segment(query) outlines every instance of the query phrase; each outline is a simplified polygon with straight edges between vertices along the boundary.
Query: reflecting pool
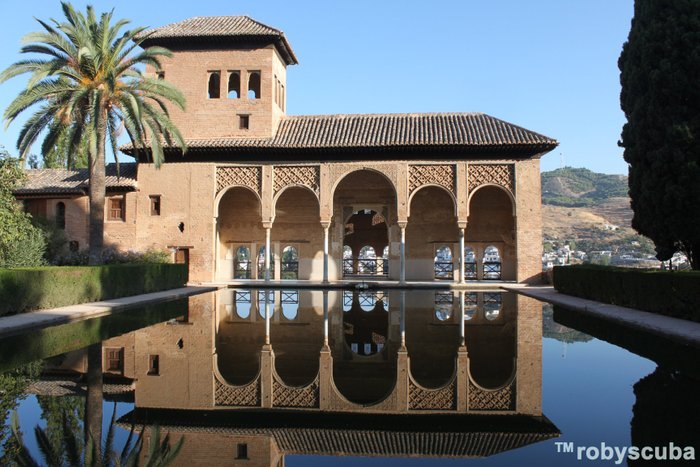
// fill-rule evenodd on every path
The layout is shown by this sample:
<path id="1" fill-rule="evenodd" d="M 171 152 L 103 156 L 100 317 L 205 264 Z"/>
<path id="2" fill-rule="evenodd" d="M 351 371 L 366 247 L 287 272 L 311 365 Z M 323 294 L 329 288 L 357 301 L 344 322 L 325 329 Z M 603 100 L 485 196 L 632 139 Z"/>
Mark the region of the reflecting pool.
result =
<path id="1" fill-rule="evenodd" d="M 461 291 L 225 289 L 184 300 L 154 305 L 105 318 L 74 323 L 0 341 L 3 397 L 2 464 L 6 463 L 13 451 L 9 412 L 16 407 L 27 448 L 40 460 L 33 429 L 36 424 L 46 428 L 51 442 L 60 444 L 63 419 L 74 430 L 101 425 L 105 437 L 114 412 L 116 427 L 115 447 L 125 444 L 131 425 L 149 442 L 150 426 L 159 426 L 175 440 L 185 437 L 175 465 L 399 465 L 586 465 L 565 449 L 572 446 L 696 446 L 699 439 L 700 394 L 698 350 L 622 330 L 514 293 Z"/>

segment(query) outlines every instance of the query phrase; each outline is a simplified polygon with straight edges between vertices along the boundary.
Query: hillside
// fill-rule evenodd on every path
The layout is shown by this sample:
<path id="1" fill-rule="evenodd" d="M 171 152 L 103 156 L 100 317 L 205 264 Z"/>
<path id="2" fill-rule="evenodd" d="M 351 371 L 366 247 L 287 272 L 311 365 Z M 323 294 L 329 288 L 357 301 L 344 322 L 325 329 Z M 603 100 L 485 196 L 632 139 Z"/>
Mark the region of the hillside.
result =
<path id="1" fill-rule="evenodd" d="M 627 177 L 623 175 L 613 175 L 596 173 L 584 168 L 566 167 L 542 173 L 542 195 L 543 203 L 552 205 L 572 207 L 579 207 L 596 205 L 603 201 L 613 198 L 627 198 Z"/>
<path id="2" fill-rule="evenodd" d="M 597 250 L 632 251 L 642 255 L 654 253 L 653 244 L 647 239 L 639 235 L 631 228 L 632 212 L 627 194 L 627 177 L 623 175 L 613 175 L 596 173 L 584 168 L 564 168 L 542 173 L 543 231 L 546 248 L 573 241 L 578 249 L 588 252 Z"/>

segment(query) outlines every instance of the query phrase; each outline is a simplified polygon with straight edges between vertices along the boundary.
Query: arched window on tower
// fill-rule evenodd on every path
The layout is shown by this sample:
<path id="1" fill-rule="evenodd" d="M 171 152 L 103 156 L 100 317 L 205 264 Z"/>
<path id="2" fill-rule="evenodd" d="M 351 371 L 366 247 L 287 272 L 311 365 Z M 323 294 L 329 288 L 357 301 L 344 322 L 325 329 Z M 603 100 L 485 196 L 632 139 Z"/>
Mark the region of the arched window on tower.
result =
<path id="1" fill-rule="evenodd" d="M 208 99 L 215 99 L 220 97 L 220 71 L 209 71 L 208 92 Z"/>
<path id="2" fill-rule="evenodd" d="M 248 99 L 259 99 L 261 94 L 260 89 L 261 91 L 261 77 L 259 71 L 251 71 L 248 75 Z"/>
<path id="3" fill-rule="evenodd" d="M 241 85 L 240 72 L 236 71 L 229 71 L 228 88 L 228 93 L 227 97 L 231 99 L 236 99 L 240 97 Z"/>
<path id="4" fill-rule="evenodd" d="M 65 204 L 62 202 L 58 202 L 56 205 L 56 214 L 55 219 L 56 225 L 58 229 L 65 230 L 66 223 L 65 220 Z"/>

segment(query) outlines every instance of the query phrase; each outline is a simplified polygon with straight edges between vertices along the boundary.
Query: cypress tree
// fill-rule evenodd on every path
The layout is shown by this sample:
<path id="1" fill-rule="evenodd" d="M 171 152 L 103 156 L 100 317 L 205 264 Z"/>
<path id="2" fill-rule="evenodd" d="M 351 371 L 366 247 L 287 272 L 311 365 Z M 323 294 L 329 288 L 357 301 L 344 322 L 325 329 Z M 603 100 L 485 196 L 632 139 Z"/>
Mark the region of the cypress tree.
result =
<path id="1" fill-rule="evenodd" d="M 655 243 L 658 260 L 667 260 L 677 251 L 685 252 L 693 269 L 700 269 L 700 0 L 635 0 L 633 20 L 628 40 L 624 45 L 618 63 L 621 74 L 621 106 L 627 119 L 622 131 L 620 146 L 624 148 L 624 159 L 629 165 L 629 192 L 634 213 L 632 226 Z"/>

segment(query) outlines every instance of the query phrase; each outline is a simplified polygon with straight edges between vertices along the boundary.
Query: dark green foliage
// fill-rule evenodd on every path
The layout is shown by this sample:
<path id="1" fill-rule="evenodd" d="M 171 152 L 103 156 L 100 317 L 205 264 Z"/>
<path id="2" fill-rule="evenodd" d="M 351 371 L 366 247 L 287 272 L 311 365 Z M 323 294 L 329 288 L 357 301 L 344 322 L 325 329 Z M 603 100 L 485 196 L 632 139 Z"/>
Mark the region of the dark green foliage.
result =
<path id="1" fill-rule="evenodd" d="M 629 165 L 629 190 L 634 216 L 632 225 L 637 231 L 653 239 L 659 260 L 668 260 L 676 250 L 685 253 L 694 269 L 700 269 L 700 204 L 700 83 L 700 0 L 637 0 L 630 33 L 619 60 L 621 86 L 621 106 L 627 119 L 622 131 L 621 146 L 625 148 L 624 157 Z"/>
<path id="2" fill-rule="evenodd" d="M 616 197 L 627 197 L 627 178 L 620 175 L 613 175 L 596 173 L 584 168 L 565 167 L 541 174 L 542 192 L 542 203 L 547 204 L 570 207 L 582 207 L 595 205 L 606 199 Z"/>
<path id="3" fill-rule="evenodd" d="M 29 333 L 23 333 L 3 338 L 0 344 L 3 357 L 0 361 L 0 372 L 10 370 L 36 360 L 43 360 L 57 356 L 95 344 L 110 338 L 185 315 L 188 311 L 188 298 L 171 301 L 156 302 L 104 316 L 69 323 L 61 325 L 42 328 Z"/>
<path id="4" fill-rule="evenodd" d="M 700 271 L 674 272 L 655 270 L 646 270 L 589 265 L 554 267 L 553 283 L 556 290 L 562 293 L 588 299 L 689 320 L 700 322 Z"/>
<path id="5" fill-rule="evenodd" d="M 37 399 L 42 412 L 41 418 L 46 422 L 46 427 L 43 431 L 53 452 L 60 453 L 62 449 L 63 437 L 63 432 L 64 428 L 69 428 L 72 432 L 77 433 L 82 432 L 82 425 L 85 415 L 85 404 L 84 397 L 74 396 L 66 396 L 60 397 L 39 395 Z M 78 457 L 82 456 L 82 448 L 78 446 L 79 453 Z"/>
<path id="6" fill-rule="evenodd" d="M 24 175 L 21 166 L 21 161 L 12 157 L 0 146 L 0 268 L 31 266 L 38 266 L 44 263 L 45 239 L 42 230 L 32 225 L 31 217 L 22 211 L 21 206 L 13 196 L 12 190 Z"/>
<path id="7" fill-rule="evenodd" d="M 42 457 L 42 464 L 36 461 L 25 444 L 22 433 L 19 428 L 19 422 L 17 414 L 13 412 L 11 421 L 12 437 L 17 448 L 8 459 L 13 465 L 30 466 L 46 465 L 52 467 L 70 466 L 101 467 L 118 467 L 137 467 L 144 448 L 143 437 L 143 429 L 134 441 L 134 427 L 130 432 L 126 442 L 120 453 L 114 451 L 114 434 L 116 409 L 115 405 L 104 445 L 98 450 L 90 437 L 86 441 L 79 430 L 75 430 L 66 418 L 62 419 L 59 438 L 60 446 L 56 447 L 46 429 L 36 426 L 34 432 L 38 447 Z M 158 467 L 170 465 L 177 457 L 184 442 L 183 436 L 175 444 L 171 445 L 169 432 L 162 440 L 159 426 L 153 426 L 144 465 Z"/>
<path id="8" fill-rule="evenodd" d="M 41 308 L 49 308 L 135 295 L 180 287 L 187 282 L 187 269 L 185 265 L 177 264 L 157 264 L 145 263 L 78 267 L 47 267 L 0 270 L 0 316 Z"/>

